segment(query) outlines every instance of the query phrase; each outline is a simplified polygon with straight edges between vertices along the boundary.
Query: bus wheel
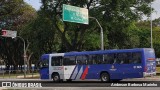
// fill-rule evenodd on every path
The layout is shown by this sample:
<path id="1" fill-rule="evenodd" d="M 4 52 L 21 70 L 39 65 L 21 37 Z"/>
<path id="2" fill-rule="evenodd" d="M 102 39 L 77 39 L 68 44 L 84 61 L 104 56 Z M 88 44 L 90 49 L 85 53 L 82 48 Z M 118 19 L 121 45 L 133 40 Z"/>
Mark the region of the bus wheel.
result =
<path id="1" fill-rule="evenodd" d="M 54 82 L 60 82 L 60 78 L 59 74 L 56 73 L 52 75 L 52 78 Z"/>
<path id="2" fill-rule="evenodd" d="M 104 72 L 105 73 L 102 73 L 100 77 L 102 82 L 109 82 L 110 80 L 109 74 Z"/>
<path id="3" fill-rule="evenodd" d="M 67 82 L 72 82 L 72 79 L 66 79 Z"/>
<path id="4" fill-rule="evenodd" d="M 112 82 L 118 82 L 122 79 L 114 79 L 112 80 L 110 81 Z"/>

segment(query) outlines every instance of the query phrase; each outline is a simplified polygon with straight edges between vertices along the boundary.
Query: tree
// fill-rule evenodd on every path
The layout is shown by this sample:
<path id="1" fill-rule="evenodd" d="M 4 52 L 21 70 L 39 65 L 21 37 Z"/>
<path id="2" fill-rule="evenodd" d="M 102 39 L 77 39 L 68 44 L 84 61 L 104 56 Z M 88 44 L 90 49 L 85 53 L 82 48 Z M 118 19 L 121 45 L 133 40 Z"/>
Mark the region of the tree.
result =
<path id="1" fill-rule="evenodd" d="M 77 1 L 72 1 L 62 0 L 58 1 L 60 0 L 49 1 L 42 0 L 42 4 L 43 4 L 41 8 L 42 8 L 42 10 L 46 15 L 50 15 L 51 20 L 54 22 L 53 24 L 56 29 L 57 30 L 59 35 L 61 39 L 61 42 L 64 42 L 61 44 L 61 48 L 60 52 L 71 51 L 78 51 L 82 50 L 84 46 L 82 45 L 86 45 L 87 41 L 86 43 L 86 35 L 89 35 L 85 33 L 93 26 L 88 25 L 72 23 L 67 22 L 63 22 L 61 16 L 62 18 L 62 4 L 66 3 L 75 5 L 81 7 L 85 6 L 89 9 L 93 0 L 89 1 L 90 2 L 86 1 L 81 1 L 83 2 Z M 98 26 L 99 29 L 99 26 L 94 23 L 93 24 L 97 26 L 93 28 L 91 29 L 93 30 L 97 29 Z M 96 33 L 99 33 L 99 30 L 96 30 Z"/>
<path id="2" fill-rule="evenodd" d="M 40 11 L 38 11 L 38 17 L 28 24 L 23 31 L 22 35 L 31 42 L 30 49 L 34 53 L 33 56 L 38 60 L 41 55 L 41 54 L 45 53 L 60 52 L 77 51 L 88 50 L 99 50 L 100 48 L 100 29 L 95 20 L 89 19 L 89 25 L 80 24 L 67 22 L 62 21 L 62 4 L 67 4 L 84 8 L 87 8 L 89 11 L 89 16 L 96 17 L 102 26 L 104 31 L 104 43 L 105 49 L 122 48 L 132 48 L 143 47 L 142 45 L 146 46 L 147 48 L 148 43 L 148 38 L 146 34 L 150 34 L 146 31 L 142 29 L 144 28 L 139 28 L 136 24 L 143 14 L 148 15 L 150 14 L 150 8 L 148 5 L 154 0 L 121 0 L 123 1 L 115 0 L 82 0 L 84 1 L 78 0 L 41 0 L 42 4 Z M 146 45 L 142 44 L 141 45 L 141 43 L 147 43 Z M 143 33 L 145 31 L 145 35 Z"/>
<path id="3" fill-rule="evenodd" d="M 104 13 L 103 17 L 105 21 L 105 23 L 107 23 L 106 27 L 107 27 L 108 32 L 109 32 L 107 36 L 108 36 L 109 42 L 109 48 L 128 48 L 128 41 L 131 41 L 127 39 L 132 39 L 128 37 L 129 33 L 129 27 L 135 22 L 136 22 L 141 19 L 143 14 L 148 15 L 150 15 L 150 7 L 148 5 L 152 0 L 119 0 L 100 0 L 100 7 L 98 9 L 102 11 L 98 12 L 99 13 L 103 11 Z"/>
<path id="4" fill-rule="evenodd" d="M 145 20 L 147 21 L 143 21 L 136 23 L 136 25 L 139 30 L 140 31 L 136 34 L 139 36 L 140 40 L 140 42 L 138 43 L 140 43 L 139 47 L 145 47 L 150 48 L 151 46 L 151 33 L 150 20 Z M 153 39 L 152 38 L 153 42 L 153 47 L 155 50 L 156 56 L 159 57 L 160 57 L 160 53 L 159 55 L 160 51 L 160 46 L 159 48 L 160 44 L 160 35 L 159 37 L 160 32 L 159 29 L 160 31 L 159 21 L 160 19 L 156 19 L 154 20 L 153 21 L 153 26 L 152 30 L 153 34 L 152 33 Z"/>
<path id="5" fill-rule="evenodd" d="M 155 49 L 156 57 L 160 57 L 160 18 L 153 20 L 153 48 Z"/>
<path id="6" fill-rule="evenodd" d="M 0 29 L 15 30 L 19 32 L 17 33 L 20 33 L 22 28 L 24 27 L 26 23 L 27 23 L 34 17 L 36 13 L 34 9 L 29 5 L 24 2 L 22 1 L 24 0 L 1 0 L 0 3 Z M 18 65 L 22 65 L 23 63 L 23 43 L 20 39 L 14 40 L 12 38 L 0 37 L 0 53 L 0 57 L 2 57 L 5 61 L 5 63 L 7 67 L 8 70 L 10 66 L 13 65 L 15 70 L 18 68 Z"/>
<path id="7" fill-rule="evenodd" d="M 51 53 L 55 51 L 58 51 L 60 47 L 59 46 L 61 42 L 59 41 L 59 37 L 56 30 L 55 29 L 54 25 L 53 27 L 53 23 L 50 19 L 50 18 L 45 15 L 40 11 L 38 13 L 38 17 L 36 18 L 31 22 L 27 25 L 26 26 L 23 30 L 24 31 L 20 34 L 25 38 L 31 43 L 29 49 L 30 47 L 31 52 L 33 52 L 33 56 L 34 56 L 36 60 L 39 60 L 39 57 L 44 53 Z"/>
<path id="8" fill-rule="evenodd" d="M 88 25 L 70 23 L 68 22 L 61 22 L 62 16 L 62 4 L 68 4 L 79 7 L 86 8 L 89 10 L 89 16 L 92 16 L 97 18 L 103 26 L 106 37 L 104 40 L 105 40 L 105 48 L 127 48 L 128 46 L 128 34 L 129 32 L 127 31 L 128 27 L 132 25 L 132 22 L 135 22 L 139 20 L 143 14 L 148 15 L 150 15 L 150 7 L 148 6 L 153 0 L 127 0 L 119 1 L 121 0 L 85 0 L 80 2 L 80 0 L 51 0 L 45 1 L 47 0 L 42 0 L 42 5 L 41 9 L 43 10 L 45 14 L 50 15 L 50 17 L 54 23 L 53 23 L 56 28 L 61 36 L 61 39 L 63 43 L 63 47 L 62 51 L 66 51 L 83 50 L 82 45 L 88 45 L 87 36 L 96 36 L 94 35 L 90 35 L 86 34 L 86 32 L 91 31 L 93 31 L 98 28 L 98 25 L 94 24 L 93 25 L 93 21 Z M 57 24 L 57 22 L 59 22 L 63 23 L 61 25 Z M 64 30 L 62 31 L 61 29 L 63 26 Z M 97 34 L 99 30 L 96 30 L 98 31 L 94 33 Z M 95 28 L 90 28 L 93 27 Z M 94 48 L 89 48 L 92 49 Z"/>

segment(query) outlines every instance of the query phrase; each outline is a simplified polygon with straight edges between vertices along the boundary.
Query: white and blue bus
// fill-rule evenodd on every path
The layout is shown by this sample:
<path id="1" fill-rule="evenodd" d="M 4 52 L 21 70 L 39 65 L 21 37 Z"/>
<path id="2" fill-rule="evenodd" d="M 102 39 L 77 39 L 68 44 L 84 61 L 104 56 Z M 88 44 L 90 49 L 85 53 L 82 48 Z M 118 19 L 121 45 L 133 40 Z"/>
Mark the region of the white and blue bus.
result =
<path id="1" fill-rule="evenodd" d="M 53 82 L 58 82 L 62 80 L 69 80 L 67 81 L 76 80 L 95 79 L 99 79 L 104 82 L 108 82 L 111 80 L 120 80 L 128 78 L 140 78 L 148 76 L 156 75 L 156 63 L 154 49 L 148 48 L 138 48 L 136 49 L 132 49 L 112 50 L 105 50 L 93 51 L 73 52 L 62 53 L 46 54 L 42 55 L 41 58 L 39 65 L 40 65 L 40 73 L 41 79 L 49 79 L 55 81 Z"/>

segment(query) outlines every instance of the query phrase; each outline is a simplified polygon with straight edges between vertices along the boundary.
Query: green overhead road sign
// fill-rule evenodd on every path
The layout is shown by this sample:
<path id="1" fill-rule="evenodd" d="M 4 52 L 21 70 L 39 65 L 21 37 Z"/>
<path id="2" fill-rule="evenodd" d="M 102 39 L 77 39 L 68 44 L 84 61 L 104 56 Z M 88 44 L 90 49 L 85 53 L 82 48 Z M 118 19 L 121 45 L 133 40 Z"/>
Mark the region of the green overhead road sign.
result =
<path id="1" fill-rule="evenodd" d="M 73 22 L 78 23 L 88 24 L 88 9 L 76 7 L 75 6 L 67 5 L 63 4 L 63 21 Z"/>

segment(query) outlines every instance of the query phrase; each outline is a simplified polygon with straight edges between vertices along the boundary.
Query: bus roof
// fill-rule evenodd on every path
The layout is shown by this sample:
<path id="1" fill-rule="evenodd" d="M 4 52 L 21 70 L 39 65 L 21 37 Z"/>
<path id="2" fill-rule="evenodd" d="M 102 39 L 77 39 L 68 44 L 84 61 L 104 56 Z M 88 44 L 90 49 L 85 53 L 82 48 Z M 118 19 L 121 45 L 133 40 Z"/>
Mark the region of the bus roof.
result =
<path id="1" fill-rule="evenodd" d="M 56 56 L 68 56 L 81 55 L 92 54 L 105 53 L 113 53 L 117 52 L 115 53 L 122 52 L 128 52 L 133 51 L 134 52 L 141 51 L 149 49 L 153 49 L 151 48 L 135 48 L 131 49 L 117 49 L 103 50 L 89 51 L 75 52 L 77 51 L 72 52 L 60 53 L 55 53 L 47 54 L 43 54 L 42 57 Z"/>
<path id="2" fill-rule="evenodd" d="M 41 56 L 41 60 L 43 60 L 48 59 L 50 54 L 44 54 Z"/>
<path id="3" fill-rule="evenodd" d="M 104 53 L 113 53 L 118 52 L 116 53 L 121 52 L 127 52 L 134 51 L 132 52 L 142 51 L 146 49 L 152 49 L 150 48 L 136 48 L 132 49 L 118 49 L 104 50 L 90 51 L 74 52 L 69 52 L 65 53 L 65 56 L 69 56 L 78 55 L 82 55 L 91 54 Z"/>
<path id="4" fill-rule="evenodd" d="M 50 54 L 43 54 L 41 57 L 43 58 L 51 56 L 64 56 L 64 53 L 52 53 Z"/>

